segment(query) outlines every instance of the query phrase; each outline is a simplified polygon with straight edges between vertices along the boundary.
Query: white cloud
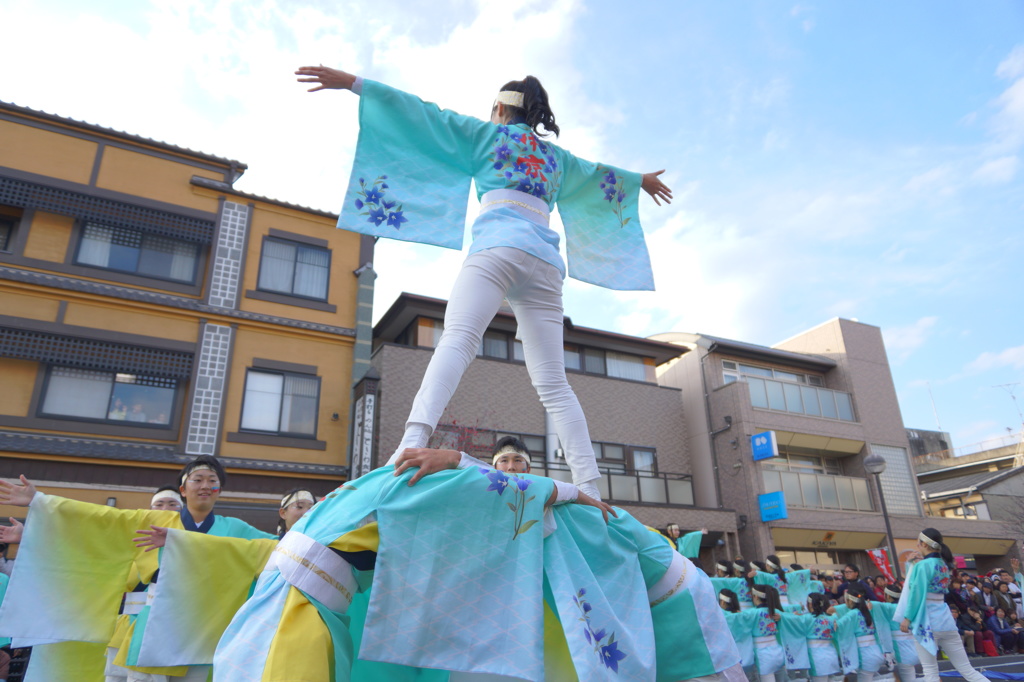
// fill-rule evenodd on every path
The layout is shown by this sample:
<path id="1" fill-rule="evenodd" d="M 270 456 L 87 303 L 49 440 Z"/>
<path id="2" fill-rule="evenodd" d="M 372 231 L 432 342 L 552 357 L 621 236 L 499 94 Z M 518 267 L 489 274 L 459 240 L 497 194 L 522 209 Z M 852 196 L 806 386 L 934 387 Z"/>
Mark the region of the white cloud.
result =
<path id="1" fill-rule="evenodd" d="M 916 192 L 929 193 L 933 192 L 948 193 L 952 191 L 953 169 L 950 164 L 945 163 L 913 176 L 905 185 L 903 189 L 909 192 Z"/>
<path id="2" fill-rule="evenodd" d="M 769 152 L 784 150 L 789 147 L 789 138 L 782 133 L 776 130 L 769 130 L 765 135 L 762 142 L 762 147 L 764 151 Z"/>
<path id="3" fill-rule="evenodd" d="M 1008 79 L 1015 79 L 1024 76 L 1024 45 L 1017 45 L 1011 52 L 997 67 L 996 71 L 996 75 L 1001 78 Z"/>
<path id="4" fill-rule="evenodd" d="M 926 343 L 933 332 L 933 329 L 938 321 L 938 317 L 932 316 L 927 316 L 919 319 L 912 324 L 896 327 L 888 327 L 882 330 L 884 340 L 887 352 L 896 358 L 896 362 L 903 362 Z"/>
<path id="5" fill-rule="evenodd" d="M 787 99 L 791 89 L 789 82 L 785 78 L 777 77 L 762 86 L 754 89 L 751 93 L 751 102 L 756 106 L 763 108 L 769 108 L 782 103 Z"/>
<path id="6" fill-rule="evenodd" d="M 1018 156 L 1005 156 L 986 162 L 975 171 L 973 175 L 974 179 L 982 183 L 989 184 L 1001 184 L 1009 182 L 1013 179 L 1016 173 L 1019 163 Z"/>
<path id="7" fill-rule="evenodd" d="M 965 367 L 965 371 L 970 374 L 983 372 L 996 369 L 1011 368 L 1017 370 L 1024 369 L 1024 345 L 1011 347 L 998 352 L 983 352 Z"/>

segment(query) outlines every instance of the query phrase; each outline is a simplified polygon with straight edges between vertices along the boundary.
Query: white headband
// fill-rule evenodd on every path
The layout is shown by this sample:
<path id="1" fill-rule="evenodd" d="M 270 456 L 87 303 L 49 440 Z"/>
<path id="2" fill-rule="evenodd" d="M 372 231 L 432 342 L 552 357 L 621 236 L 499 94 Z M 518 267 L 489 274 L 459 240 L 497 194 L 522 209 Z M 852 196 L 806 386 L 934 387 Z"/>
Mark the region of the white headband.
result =
<path id="1" fill-rule="evenodd" d="M 846 599 L 851 602 L 856 604 L 861 602 L 861 598 L 851 594 L 848 591 L 845 595 Z"/>
<path id="2" fill-rule="evenodd" d="M 522 456 L 526 461 L 528 465 L 532 467 L 532 464 L 530 456 L 514 447 L 510 444 L 508 444 L 499 449 L 492 457 L 492 465 L 496 463 L 499 456 L 510 453 Z"/>
<path id="3" fill-rule="evenodd" d="M 777 570 L 781 568 L 779 566 L 770 560 L 766 560 L 766 566 L 769 568 Z"/>
<path id="4" fill-rule="evenodd" d="M 889 589 L 890 588 L 885 588 L 884 593 L 889 596 L 895 599 L 899 599 L 901 595 L 901 593 L 899 592 L 895 592 Z"/>
<path id="5" fill-rule="evenodd" d="M 737 571 L 741 571 L 745 570 L 743 566 L 735 562 L 732 564 L 733 570 Z"/>
<path id="6" fill-rule="evenodd" d="M 523 108 L 524 96 L 522 92 L 510 91 L 500 91 L 495 99 L 495 102 L 519 108 Z"/>
<path id="7" fill-rule="evenodd" d="M 751 591 L 752 595 L 757 597 L 760 599 L 766 599 L 766 593 L 757 590 L 752 588 Z"/>
<path id="8" fill-rule="evenodd" d="M 730 597 L 721 593 L 719 593 L 718 598 L 720 602 L 728 604 L 732 601 Z"/>
<path id="9" fill-rule="evenodd" d="M 729 568 L 724 564 L 720 563 L 716 563 L 716 568 L 722 571 L 727 573 L 729 572 Z"/>
<path id="10" fill-rule="evenodd" d="M 282 500 L 280 505 L 282 509 L 295 502 L 304 500 L 316 505 L 316 500 L 310 492 L 304 490 L 300 490 L 293 493 L 286 495 Z"/>
<path id="11" fill-rule="evenodd" d="M 918 540 L 924 544 L 934 549 L 939 549 L 941 544 L 927 536 L 923 532 L 919 534 Z"/>
<path id="12" fill-rule="evenodd" d="M 199 465 L 190 469 L 184 474 L 182 476 L 181 480 L 181 484 L 184 485 L 188 477 L 193 473 L 197 471 L 206 470 L 212 471 L 216 474 L 217 473 L 211 466 L 204 464 Z"/>
<path id="13" fill-rule="evenodd" d="M 183 503 L 179 493 L 171 490 L 166 490 L 155 493 L 151 499 L 151 506 L 161 499 L 171 499 L 175 501 L 180 505 Z"/>

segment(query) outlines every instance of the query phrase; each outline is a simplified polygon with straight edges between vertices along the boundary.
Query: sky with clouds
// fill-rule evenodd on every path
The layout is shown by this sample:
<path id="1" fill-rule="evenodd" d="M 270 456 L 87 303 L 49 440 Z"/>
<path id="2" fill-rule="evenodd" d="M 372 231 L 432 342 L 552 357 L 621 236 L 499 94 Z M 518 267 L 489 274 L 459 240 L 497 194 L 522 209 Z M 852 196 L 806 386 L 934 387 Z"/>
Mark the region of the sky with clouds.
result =
<path id="1" fill-rule="evenodd" d="M 337 92 L 306 93 L 291 74 L 298 65 L 324 63 L 389 83 L 460 112 L 485 117 L 498 85 L 531 72 L 544 82 L 563 131 L 559 143 L 580 156 L 640 171 L 663 169 L 678 198 L 670 207 L 641 206 L 658 288 L 654 293 L 613 292 L 569 280 L 564 309 L 576 324 L 642 336 L 667 331 L 691 331 L 771 345 L 838 315 L 878 326 L 884 333 L 905 425 L 950 431 L 958 447 L 1019 430 L 1024 403 L 1024 228 L 1024 5 L 1015 0 L 810 3 L 565 0 L 439 0 L 423 5 L 400 0 L 119 0 L 25 2 L 0 0 L 5 31 L 6 68 L 0 68 L 0 99 L 245 162 L 250 168 L 235 186 L 241 190 L 331 211 L 339 210 L 357 135 L 355 96 Z M 462 258 L 457 252 L 382 240 L 376 250 L 378 318 L 402 290 L 446 299 Z"/>

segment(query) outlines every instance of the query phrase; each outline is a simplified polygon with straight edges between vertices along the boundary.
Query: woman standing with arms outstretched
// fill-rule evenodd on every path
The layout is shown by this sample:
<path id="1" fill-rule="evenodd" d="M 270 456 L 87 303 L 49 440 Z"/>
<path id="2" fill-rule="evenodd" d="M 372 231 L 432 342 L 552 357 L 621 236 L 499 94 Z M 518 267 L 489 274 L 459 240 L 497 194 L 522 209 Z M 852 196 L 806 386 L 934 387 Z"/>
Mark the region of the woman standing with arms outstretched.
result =
<path id="1" fill-rule="evenodd" d="M 643 175 L 584 161 L 542 138 L 559 132 L 546 92 L 535 77 L 507 82 L 496 95 L 488 122 L 441 109 L 406 93 L 335 69 L 320 66 L 299 68 L 300 82 L 317 84 L 311 90 L 348 89 L 360 95 L 360 138 L 339 227 L 377 236 L 461 248 L 469 180 L 475 181 L 482 211 L 473 224 L 473 242 L 446 307 L 444 328 L 411 409 L 404 435 L 389 464 L 407 449 L 424 448 L 480 344 L 483 333 L 506 298 L 516 317 L 526 365 L 543 406 L 551 415 L 575 483 L 585 494 L 600 499 L 595 482 L 600 477 L 583 411 L 565 376 L 563 332 L 562 281 L 567 272 L 559 252 L 559 236 L 548 227 L 550 211 L 557 203 L 567 236 L 568 276 L 615 289 L 653 290 L 653 278 L 636 207 L 640 188 L 659 202 L 671 200 L 671 191 L 657 178 L 662 171 Z"/>
<path id="2" fill-rule="evenodd" d="M 961 638 L 944 597 L 949 586 L 953 567 L 953 557 L 951 551 L 943 542 L 943 537 L 937 529 L 927 528 L 918 537 L 918 551 L 924 557 L 910 568 L 893 620 L 900 622 L 900 631 L 913 634 L 926 682 L 939 682 L 939 675 L 937 661 L 938 650 L 942 649 L 959 674 L 968 682 L 986 682 L 986 678 L 971 666 Z"/>

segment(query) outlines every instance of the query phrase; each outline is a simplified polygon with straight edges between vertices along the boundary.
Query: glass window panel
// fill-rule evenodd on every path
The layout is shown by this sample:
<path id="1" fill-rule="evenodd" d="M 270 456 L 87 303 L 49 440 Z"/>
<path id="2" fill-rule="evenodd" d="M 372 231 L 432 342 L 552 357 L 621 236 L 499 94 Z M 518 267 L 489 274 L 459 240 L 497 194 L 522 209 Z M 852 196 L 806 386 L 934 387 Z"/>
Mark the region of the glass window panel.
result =
<path id="1" fill-rule="evenodd" d="M 804 413 L 801 397 L 801 386 L 790 384 L 784 384 L 783 387 L 786 403 L 786 407 L 787 411 L 801 414 Z"/>
<path id="2" fill-rule="evenodd" d="M 316 430 L 319 382 L 316 377 L 301 377 L 286 375 L 284 379 L 284 393 L 281 410 L 281 432 L 308 435 L 315 435 Z"/>
<path id="3" fill-rule="evenodd" d="M 803 383 L 804 379 L 803 375 L 800 375 L 795 373 L 778 370 L 774 370 L 774 377 L 778 380 L 789 382 Z"/>
<path id="4" fill-rule="evenodd" d="M 639 381 L 646 381 L 647 379 L 645 366 L 642 358 L 638 356 L 620 353 L 610 352 L 606 353 L 607 372 L 608 376 Z"/>
<path id="5" fill-rule="evenodd" d="M 694 505 L 694 500 L 692 486 L 692 481 L 684 479 L 667 479 L 667 485 L 668 489 L 669 503 L 683 505 Z"/>
<path id="6" fill-rule="evenodd" d="M 70 368 L 54 367 L 50 373 L 42 409 L 43 413 L 93 419 L 123 419 L 124 417 L 107 416 L 113 382 L 113 374 Z"/>
<path id="7" fill-rule="evenodd" d="M 915 476 L 908 459 L 906 449 L 901 447 L 871 444 L 871 452 L 878 454 L 886 460 L 886 468 L 879 478 L 889 512 L 897 514 L 919 515 L 918 495 L 915 483 Z"/>
<path id="8" fill-rule="evenodd" d="M 296 245 L 273 240 L 266 240 L 263 245 L 258 282 L 258 288 L 286 293 L 291 293 L 295 266 Z"/>
<path id="9" fill-rule="evenodd" d="M 8 251 L 10 244 L 10 238 L 13 233 L 13 228 L 14 224 L 13 221 L 6 219 L 0 219 L 0 251 Z"/>
<path id="10" fill-rule="evenodd" d="M 610 475 L 612 491 L 611 492 L 611 499 L 623 501 L 638 501 L 638 482 L 637 478 L 631 475 L 617 475 Z"/>
<path id="11" fill-rule="evenodd" d="M 602 374 L 606 373 L 604 357 L 603 351 L 592 349 L 584 349 L 584 355 L 585 371 L 589 373 Z"/>
<path id="12" fill-rule="evenodd" d="M 324 248 L 305 246 L 297 247 L 293 289 L 294 295 L 326 300 L 330 265 L 330 252 Z"/>
<path id="13" fill-rule="evenodd" d="M 779 472 L 775 471 L 766 470 L 762 472 L 765 490 L 766 493 L 775 492 L 782 490 L 782 485 Z"/>
<path id="14" fill-rule="evenodd" d="M 602 458 L 612 460 L 624 460 L 625 456 L 625 449 L 623 445 L 606 444 L 602 444 Z"/>
<path id="15" fill-rule="evenodd" d="M 758 408 L 768 408 L 768 402 L 764 380 L 755 378 L 746 378 L 749 386 L 752 406 Z"/>
<path id="16" fill-rule="evenodd" d="M 780 472 L 783 490 L 787 503 L 797 506 L 804 506 L 802 498 L 801 488 L 799 478 L 799 474 L 786 472 Z"/>
<path id="17" fill-rule="evenodd" d="M 850 510 L 857 510 L 857 504 L 853 489 L 852 479 L 839 477 L 835 479 L 839 500 L 839 504 L 840 508 Z"/>
<path id="18" fill-rule="evenodd" d="M 196 262 L 197 245 L 173 239 L 150 235 L 146 235 L 143 240 L 138 269 L 139 274 L 155 277 L 191 282 L 194 278 Z"/>
<path id="19" fill-rule="evenodd" d="M 728 384 L 736 382 L 740 379 L 736 374 L 729 374 L 727 373 L 723 375 L 724 380 L 724 384 Z"/>
<path id="20" fill-rule="evenodd" d="M 747 375 L 753 375 L 772 378 L 773 376 L 773 371 L 769 368 L 764 368 L 742 364 L 739 366 L 742 374 Z"/>
<path id="21" fill-rule="evenodd" d="M 817 387 L 823 386 L 823 381 L 822 377 L 811 375 L 806 376 L 808 384 L 814 386 L 819 386 Z"/>
<path id="22" fill-rule="evenodd" d="M 113 229 L 105 226 L 89 224 L 85 226 L 79 248 L 77 262 L 81 264 L 108 267 Z"/>
<path id="23" fill-rule="evenodd" d="M 822 507 L 836 509 L 841 508 L 839 501 L 838 491 L 836 487 L 836 477 L 832 476 L 821 476 L 818 481 L 821 498 Z"/>
<path id="24" fill-rule="evenodd" d="M 566 369 L 571 369 L 578 370 L 582 369 L 581 360 L 581 355 L 577 347 L 571 346 L 566 346 L 564 349 L 564 357 Z"/>
<path id="25" fill-rule="evenodd" d="M 768 397 L 769 409 L 784 411 L 786 409 L 785 400 L 783 392 L 783 384 L 775 381 L 764 381 Z"/>
<path id="26" fill-rule="evenodd" d="M 737 363 L 730 361 L 723 360 L 722 364 L 724 369 L 728 369 L 735 370 L 737 369 Z"/>
<path id="27" fill-rule="evenodd" d="M 838 418 L 838 414 L 835 403 L 833 392 L 826 389 L 817 389 L 820 404 L 822 412 L 822 416 L 835 419 Z"/>
<path id="28" fill-rule="evenodd" d="M 858 510 L 871 511 L 873 508 L 867 486 L 867 481 L 864 479 L 847 479 L 851 481 Z"/>
<path id="29" fill-rule="evenodd" d="M 652 472 L 655 470 L 655 453 L 653 450 L 633 449 L 633 466 L 634 470 Z"/>
<path id="30" fill-rule="evenodd" d="M 284 375 L 249 371 L 246 380 L 244 403 L 241 425 L 241 429 L 276 432 L 280 430 L 280 418 Z"/>
<path id="31" fill-rule="evenodd" d="M 812 565 L 817 563 L 817 557 L 815 552 L 800 551 L 796 551 L 793 563 L 799 564 L 807 568 Z"/>
<path id="32" fill-rule="evenodd" d="M 818 489 L 818 480 L 819 476 L 815 474 L 799 474 L 801 490 L 804 502 L 804 506 L 813 507 L 821 507 L 821 496 Z"/>
<path id="33" fill-rule="evenodd" d="M 545 438 L 538 436 L 523 436 L 521 439 L 531 453 L 534 460 L 540 459 L 544 459 L 546 447 Z"/>
<path id="34" fill-rule="evenodd" d="M 805 414 L 813 416 L 821 416 L 821 412 L 818 401 L 818 391 L 813 388 L 801 386 L 800 389 Z"/>
<path id="35" fill-rule="evenodd" d="M 837 405 L 839 418 L 848 421 L 854 421 L 854 418 L 851 399 L 849 394 L 840 392 L 835 392 L 834 395 Z"/>
<path id="36" fill-rule="evenodd" d="M 137 272 L 142 242 L 142 234 L 136 231 L 120 228 L 113 228 L 107 267 L 111 269 L 133 272 Z"/>
<path id="37" fill-rule="evenodd" d="M 523 346 L 522 342 L 517 339 L 513 339 L 513 359 L 517 361 L 525 361 L 525 355 Z"/>
<path id="38" fill-rule="evenodd" d="M 508 341 L 506 335 L 499 332 L 491 332 L 489 331 L 484 334 L 482 341 L 482 356 L 503 359 L 508 359 Z"/>
<path id="39" fill-rule="evenodd" d="M 639 477 L 639 484 L 641 501 L 653 503 L 668 503 L 668 496 L 664 478 L 656 477 Z"/>
<path id="40" fill-rule="evenodd" d="M 603 500 L 610 499 L 608 483 L 608 475 L 602 475 L 597 482 L 597 486 Z M 568 479 L 563 479 L 571 483 L 571 473 Z"/>
<path id="41" fill-rule="evenodd" d="M 552 479 L 570 483 L 572 482 L 572 472 L 565 469 L 552 468 L 547 469 L 547 476 Z M 598 482 L 598 487 L 603 497 L 607 497 L 607 486 L 605 482 L 605 478 L 602 476 Z"/>
<path id="42" fill-rule="evenodd" d="M 174 380 L 128 374 L 117 374 L 115 380 L 111 397 L 109 414 L 123 414 L 123 417 L 116 417 L 127 421 L 161 425 L 169 425 L 174 402 L 176 384 Z"/>

